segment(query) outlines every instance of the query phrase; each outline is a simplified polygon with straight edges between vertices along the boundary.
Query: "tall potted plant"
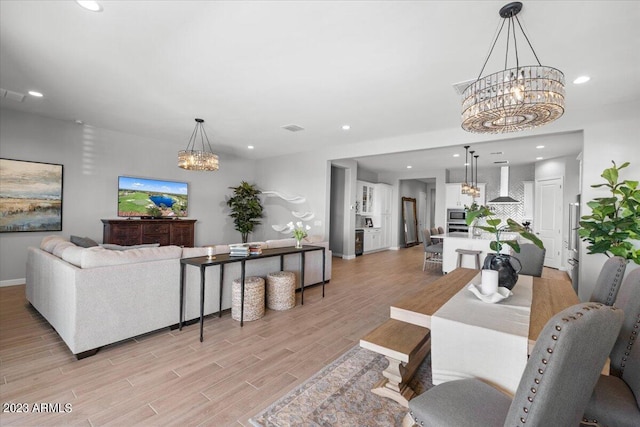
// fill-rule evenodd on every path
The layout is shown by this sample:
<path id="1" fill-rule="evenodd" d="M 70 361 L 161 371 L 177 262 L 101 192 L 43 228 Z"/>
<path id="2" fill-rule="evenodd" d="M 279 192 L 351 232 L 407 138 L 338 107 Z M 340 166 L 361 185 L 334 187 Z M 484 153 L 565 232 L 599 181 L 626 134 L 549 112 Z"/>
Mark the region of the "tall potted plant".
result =
<path id="1" fill-rule="evenodd" d="M 475 227 L 493 234 L 496 238 L 490 242 L 490 249 L 496 252 L 486 255 L 483 268 L 495 270 L 499 271 L 499 285 L 511 289 L 514 287 L 517 281 L 519 268 L 516 271 L 511 262 L 512 256 L 500 253 L 505 244 L 509 246 L 517 253 L 521 252 L 518 240 L 514 239 L 503 240 L 503 233 L 517 233 L 522 237 L 530 241 L 540 248 L 544 248 L 542 241 L 527 228 L 510 218 L 506 219 L 506 224 L 503 224 L 501 218 L 497 218 L 494 213 L 487 206 L 480 206 L 475 204 L 467 211 L 466 220 L 467 225 L 471 225 L 476 219 L 485 218 L 486 225 L 480 225 L 476 224 Z"/>
<path id="2" fill-rule="evenodd" d="M 592 188 L 607 187 L 611 194 L 607 197 L 599 197 L 587 203 L 591 210 L 591 214 L 582 216 L 578 233 L 582 240 L 588 243 L 587 249 L 589 254 L 603 253 L 608 256 L 620 256 L 635 263 L 640 265 L 640 249 L 636 249 L 632 241 L 640 241 L 640 189 L 638 189 L 638 181 L 625 180 L 620 182 L 619 177 L 620 170 L 626 168 L 630 163 L 626 162 L 619 166 L 612 160 L 613 166 L 604 170 L 600 177 L 605 179 L 605 183 L 591 185 Z"/>
<path id="3" fill-rule="evenodd" d="M 262 192 L 254 185 L 242 181 L 240 185 L 236 187 L 228 187 L 233 190 L 233 196 L 227 199 L 227 205 L 231 210 L 230 216 L 234 219 L 235 229 L 241 233 L 243 243 L 247 242 L 249 233 L 253 232 L 255 226 L 261 224 L 260 220 L 263 216 L 263 208 L 259 196 Z"/>

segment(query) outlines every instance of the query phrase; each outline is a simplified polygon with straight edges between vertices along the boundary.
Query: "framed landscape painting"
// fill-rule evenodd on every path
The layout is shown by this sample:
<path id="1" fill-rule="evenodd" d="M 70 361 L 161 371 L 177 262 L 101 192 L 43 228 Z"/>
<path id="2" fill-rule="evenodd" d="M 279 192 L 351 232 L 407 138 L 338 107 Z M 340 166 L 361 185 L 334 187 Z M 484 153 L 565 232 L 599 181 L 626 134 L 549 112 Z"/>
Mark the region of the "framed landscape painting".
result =
<path id="1" fill-rule="evenodd" d="M 0 163 L 0 232 L 53 231 L 62 231 L 62 201 L 63 179 L 63 165 L 7 159 L 1 158 Z"/>

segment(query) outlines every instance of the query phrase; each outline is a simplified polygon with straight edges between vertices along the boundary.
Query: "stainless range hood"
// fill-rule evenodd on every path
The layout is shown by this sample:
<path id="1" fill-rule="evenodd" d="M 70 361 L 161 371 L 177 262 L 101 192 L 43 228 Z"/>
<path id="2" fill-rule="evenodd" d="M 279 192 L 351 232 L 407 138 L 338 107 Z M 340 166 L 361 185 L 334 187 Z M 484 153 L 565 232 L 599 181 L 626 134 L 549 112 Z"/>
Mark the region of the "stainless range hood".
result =
<path id="1" fill-rule="evenodd" d="M 508 192 L 509 186 L 509 168 L 510 167 L 506 166 L 501 167 L 500 192 L 500 196 L 488 202 L 494 204 L 510 204 L 519 203 L 519 201 L 509 196 Z"/>

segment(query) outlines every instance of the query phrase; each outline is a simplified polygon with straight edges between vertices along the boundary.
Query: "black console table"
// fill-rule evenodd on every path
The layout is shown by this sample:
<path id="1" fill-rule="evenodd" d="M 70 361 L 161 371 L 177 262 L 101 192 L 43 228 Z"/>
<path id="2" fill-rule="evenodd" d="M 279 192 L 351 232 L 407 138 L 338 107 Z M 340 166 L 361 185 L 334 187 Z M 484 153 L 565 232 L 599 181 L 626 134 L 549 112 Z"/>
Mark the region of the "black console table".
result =
<path id="1" fill-rule="evenodd" d="M 280 270 L 284 270 L 284 256 L 292 254 L 300 254 L 301 258 L 301 268 L 300 272 L 301 290 L 301 304 L 304 304 L 304 285 L 305 253 L 322 250 L 322 296 L 324 299 L 325 287 L 325 267 L 326 259 L 325 248 L 321 246 L 315 246 L 305 245 L 301 248 L 289 247 L 268 249 L 264 249 L 261 254 L 257 255 L 241 256 L 231 256 L 228 254 L 223 254 L 215 255 L 210 258 L 206 256 L 187 258 L 180 259 L 181 266 L 180 279 L 180 312 L 179 329 L 182 330 L 182 326 L 184 322 L 184 294 L 186 271 L 186 266 L 189 265 L 195 266 L 200 268 L 201 287 L 200 292 L 200 341 L 203 342 L 204 301 L 205 279 L 205 268 L 213 266 L 220 266 L 219 316 L 221 317 L 222 313 L 222 293 L 224 274 L 224 265 L 237 262 L 241 262 L 241 306 L 240 325 L 243 326 L 244 297 L 245 283 L 245 263 L 252 260 L 280 256 Z"/>

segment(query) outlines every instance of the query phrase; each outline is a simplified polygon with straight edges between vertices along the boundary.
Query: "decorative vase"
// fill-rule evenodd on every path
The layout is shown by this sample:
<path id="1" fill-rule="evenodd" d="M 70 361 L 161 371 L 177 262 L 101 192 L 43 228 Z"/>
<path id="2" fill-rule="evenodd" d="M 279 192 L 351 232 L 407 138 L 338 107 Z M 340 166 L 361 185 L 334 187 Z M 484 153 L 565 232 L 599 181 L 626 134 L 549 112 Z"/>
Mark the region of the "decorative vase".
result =
<path id="1" fill-rule="evenodd" d="M 485 269 L 489 269 L 498 271 L 498 284 L 500 287 L 504 287 L 510 290 L 514 287 L 518 279 L 518 273 L 522 268 L 521 264 L 517 258 L 506 254 L 489 253 L 485 258 L 483 268 Z M 512 260 L 516 261 L 518 265 L 517 269 L 512 265 Z"/>
<path id="2" fill-rule="evenodd" d="M 295 248 L 299 249 L 303 247 L 302 243 L 302 239 L 296 239 L 296 241 Z"/>

